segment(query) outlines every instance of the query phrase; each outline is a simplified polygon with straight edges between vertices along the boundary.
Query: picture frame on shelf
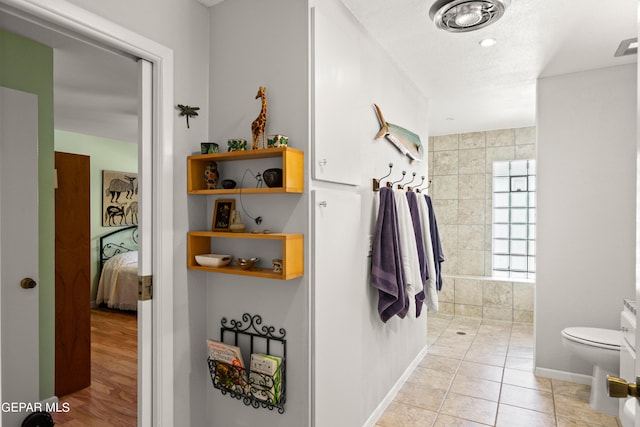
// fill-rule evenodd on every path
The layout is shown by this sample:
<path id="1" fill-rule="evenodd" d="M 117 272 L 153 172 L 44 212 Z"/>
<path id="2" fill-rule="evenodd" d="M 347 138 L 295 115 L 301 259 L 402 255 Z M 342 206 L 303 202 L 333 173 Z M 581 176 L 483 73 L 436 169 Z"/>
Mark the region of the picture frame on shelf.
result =
<path id="1" fill-rule="evenodd" d="M 212 231 L 230 231 L 231 219 L 231 215 L 235 208 L 235 199 L 220 199 L 215 201 L 212 222 Z"/>

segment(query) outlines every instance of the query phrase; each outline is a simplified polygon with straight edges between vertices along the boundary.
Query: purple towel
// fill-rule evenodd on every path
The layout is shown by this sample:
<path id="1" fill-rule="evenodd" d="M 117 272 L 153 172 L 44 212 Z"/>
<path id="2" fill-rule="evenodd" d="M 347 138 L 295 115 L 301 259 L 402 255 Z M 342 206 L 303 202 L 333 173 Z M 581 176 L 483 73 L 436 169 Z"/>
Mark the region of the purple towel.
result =
<path id="1" fill-rule="evenodd" d="M 382 321 L 386 322 L 395 315 L 404 318 L 409 310 L 409 301 L 406 291 L 406 283 L 403 272 L 398 227 L 396 206 L 392 189 L 384 187 L 380 189 L 380 203 L 372 249 L 372 259 L 371 282 L 372 286 L 379 290 L 378 311 Z"/>
<path id="2" fill-rule="evenodd" d="M 439 292 L 442 288 L 442 268 L 441 264 L 445 261 L 444 255 L 438 229 L 437 223 L 430 196 L 426 195 L 425 196 L 429 210 L 429 221 L 432 240 L 432 245 L 435 259 L 436 277 L 436 287 Z"/>
<path id="3" fill-rule="evenodd" d="M 407 192 L 406 195 L 412 219 L 417 248 L 420 269 L 420 273 L 422 280 L 422 289 L 415 295 L 416 309 L 416 317 L 419 317 L 421 313 L 422 307 L 426 297 L 424 287 L 429 276 L 428 273 L 426 256 L 424 248 L 423 234 L 416 193 L 411 192 Z"/>

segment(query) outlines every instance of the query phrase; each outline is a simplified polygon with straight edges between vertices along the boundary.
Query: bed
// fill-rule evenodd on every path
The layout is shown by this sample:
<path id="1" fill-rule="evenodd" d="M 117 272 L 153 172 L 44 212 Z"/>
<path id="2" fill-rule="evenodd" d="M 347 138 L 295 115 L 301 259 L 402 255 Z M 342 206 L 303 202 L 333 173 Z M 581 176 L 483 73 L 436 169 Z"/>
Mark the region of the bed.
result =
<path id="1" fill-rule="evenodd" d="M 100 254 L 100 276 L 96 300 L 97 306 L 104 305 L 113 309 L 137 311 L 138 291 L 138 226 L 131 226 L 116 230 L 101 237 L 99 246 Z"/>

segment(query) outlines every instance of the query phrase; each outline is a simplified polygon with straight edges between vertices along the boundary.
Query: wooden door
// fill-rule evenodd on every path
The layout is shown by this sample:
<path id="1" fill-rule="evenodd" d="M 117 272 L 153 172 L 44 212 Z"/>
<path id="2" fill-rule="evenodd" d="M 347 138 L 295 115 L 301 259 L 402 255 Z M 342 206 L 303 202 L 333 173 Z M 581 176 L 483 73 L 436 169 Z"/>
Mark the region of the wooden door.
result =
<path id="1" fill-rule="evenodd" d="M 90 325 L 90 287 L 91 283 L 90 264 L 90 160 L 89 156 L 55 152 L 55 167 L 57 171 L 57 186 L 55 195 L 55 395 L 62 396 L 89 386 L 91 382 Z"/>

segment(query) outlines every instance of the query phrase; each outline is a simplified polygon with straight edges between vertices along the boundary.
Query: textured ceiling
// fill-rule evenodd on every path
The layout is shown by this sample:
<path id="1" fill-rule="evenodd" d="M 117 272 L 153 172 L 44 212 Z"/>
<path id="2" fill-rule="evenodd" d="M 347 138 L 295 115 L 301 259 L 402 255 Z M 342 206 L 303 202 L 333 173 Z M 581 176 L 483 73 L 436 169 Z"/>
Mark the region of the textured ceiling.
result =
<path id="1" fill-rule="evenodd" d="M 617 0 L 613 2 L 590 0 L 513 0 L 501 19 L 488 27 L 470 33 L 450 33 L 437 29 L 429 17 L 429 9 L 434 0 L 341 0 L 365 28 L 391 56 L 430 101 L 429 128 L 432 135 L 533 125 L 535 121 L 535 90 L 537 77 L 561 74 L 636 62 L 636 56 L 617 58 L 612 57 L 622 39 L 637 37 L 637 0 Z M 479 46 L 479 41 L 489 37 L 497 40 L 497 44 L 489 48 Z"/>
<path id="2" fill-rule="evenodd" d="M 637 55 L 615 58 L 614 54 L 621 40 L 637 37 L 637 0 L 617 0 L 613 2 L 590 0 L 512 0 L 503 18 L 493 25 L 474 32 L 453 34 L 436 29 L 427 12 L 434 0 L 341 0 L 372 37 L 377 40 L 429 101 L 429 127 L 431 135 L 527 126 L 535 124 L 535 94 L 536 78 L 637 62 Z M 134 61 L 55 33 L 0 11 L 0 27 L 55 47 L 55 128 L 123 140 L 135 140 L 137 136 L 137 75 Z M 486 37 L 496 38 L 497 44 L 489 48 L 481 48 L 477 42 Z M 205 4 L 215 4 L 220 0 L 197 0 Z"/>

